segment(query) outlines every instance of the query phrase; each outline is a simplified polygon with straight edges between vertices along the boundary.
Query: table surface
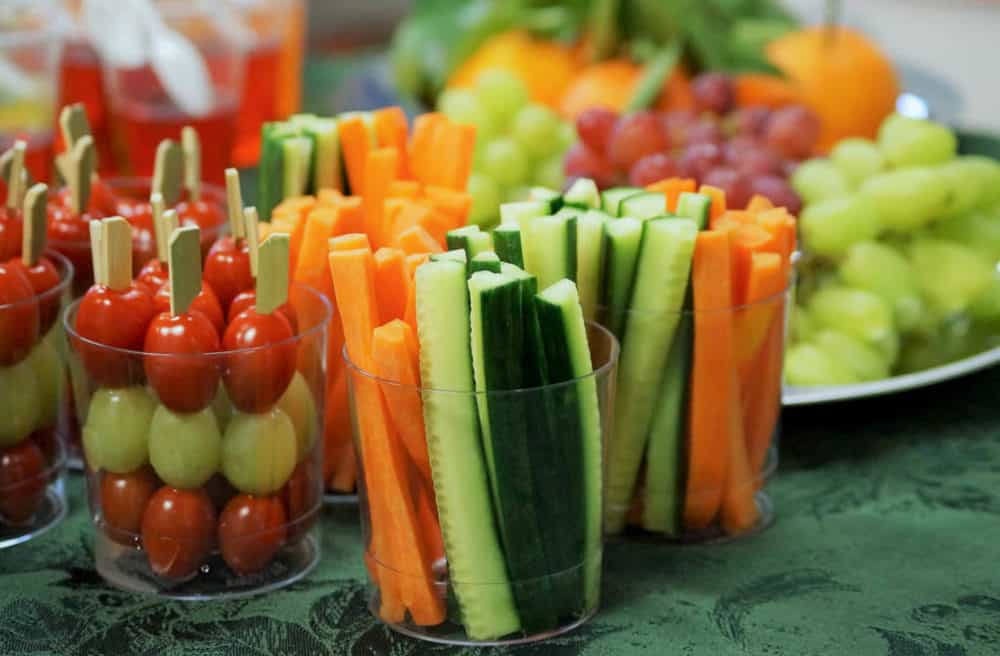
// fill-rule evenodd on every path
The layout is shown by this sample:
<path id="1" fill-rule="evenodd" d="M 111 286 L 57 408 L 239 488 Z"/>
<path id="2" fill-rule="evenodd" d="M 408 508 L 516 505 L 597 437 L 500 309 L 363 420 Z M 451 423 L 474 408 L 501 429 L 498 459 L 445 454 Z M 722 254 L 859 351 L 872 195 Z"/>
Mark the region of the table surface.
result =
<path id="1" fill-rule="evenodd" d="M 1000 653 L 1000 411 L 1000 368 L 893 397 L 788 410 L 784 413 L 780 470 L 771 487 L 778 521 L 761 535 L 729 544 L 675 547 L 653 542 L 614 541 L 606 546 L 602 612 L 575 633 L 537 645 L 491 651 L 498 654 L 649 654 L 798 656 L 816 654 L 886 654 L 890 656 L 953 656 Z M 106 585 L 94 570 L 91 529 L 79 475 L 70 476 L 71 516 L 38 540 L 0 552 L 0 654 L 360 654 L 474 654 L 488 651 L 431 646 L 398 636 L 374 621 L 368 613 L 357 509 L 326 508 L 322 520 L 324 558 L 310 577 L 286 589 L 255 598 L 215 603 L 184 603 L 121 592 Z M 339 84 L 344 67 L 318 67 L 310 66 L 307 105 L 320 111 L 338 102 L 327 92 Z"/>

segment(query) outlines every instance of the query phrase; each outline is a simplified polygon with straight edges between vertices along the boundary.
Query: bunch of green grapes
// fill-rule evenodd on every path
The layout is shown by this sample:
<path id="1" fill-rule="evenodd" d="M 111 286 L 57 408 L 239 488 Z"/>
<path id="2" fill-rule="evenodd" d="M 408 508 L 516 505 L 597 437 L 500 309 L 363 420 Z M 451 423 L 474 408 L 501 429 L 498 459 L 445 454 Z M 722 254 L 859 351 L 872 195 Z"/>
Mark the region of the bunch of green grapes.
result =
<path id="1" fill-rule="evenodd" d="M 791 181 L 805 203 L 799 222 L 803 249 L 811 265 L 800 269 L 798 301 L 791 314 L 789 347 L 786 356 L 786 380 L 793 385 L 828 385 L 864 382 L 944 364 L 994 345 L 993 335 L 1000 334 L 1000 285 L 996 267 L 1000 259 L 1000 164 L 987 157 L 957 155 L 957 138 L 950 129 L 937 123 L 893 115 L 882 124 L 876 143 L 862 138 L 841 141 L 826 158 L 808 160 L 796 170 Z"/>
<path id="2" fill-rule="evenodd" d="M 520 79 L 508 71 L 492 68 L 483 72 L 472 89 L 456 88 L 446 90 L 438 100 L 438 109 L 453 121 L 474 125 L 476 129 L 476 157 L 468 185 L 473 201 L 469 222 L 487 226 L 499 221 L 498 208 L 501 203 L 525 198 L 531 185 L 559 189 L 563 183 L 562 156 L 576 138 L 573 127 L 547 106 L 530 102 L 528 90 Z"/>

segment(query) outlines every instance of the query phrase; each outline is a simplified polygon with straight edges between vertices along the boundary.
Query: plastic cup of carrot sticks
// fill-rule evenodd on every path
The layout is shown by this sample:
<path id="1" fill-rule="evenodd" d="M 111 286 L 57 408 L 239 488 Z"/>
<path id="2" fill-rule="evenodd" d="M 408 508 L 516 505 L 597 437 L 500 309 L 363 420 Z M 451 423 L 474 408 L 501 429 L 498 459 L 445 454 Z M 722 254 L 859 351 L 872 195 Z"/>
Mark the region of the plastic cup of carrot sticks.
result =
<path id="1" fill-rule="evenodd" d="M 425 640 L 453 644 L 498 644 L 536 641 L 568 631 L 584 623 L 597 609 L 601 577 L 602 460 L 605 436 L 610 430 L 618 348 L 615 338 L 604 328 L 584 321 L 575 284 L 566 279 L 540 290 L 536 278 L 493 254 L 472 256 L 472 248 L 430 256 L 414 273 L 415 311 L 412 322 L 396 319 L 381 323 L 374 280 L 375 258 L 360 234 L 333 239 L 329 259 L 346 338 L 345 357 L 361 483 L 359 494 L 366 548 L 365 560 L 372 584 L 370 611 L 394 630 Z"/>
<path id="2" fill-rule="evenodd" d="M 318 292 L 288 282 L 288 235 L 272 234 L 258 246 L 250 239 L 256 289 L 231 303 L 244 305 L 226 319 L 212 286 L 201 278 L 200 236 L 196 227 L 176 227 L 175 211 L 163 213 L 160 234 L 168 234 L 169 299 L 163 307 L 132 274 L 129 224 L 119 216 L 92 223 L 95 258 L 96 284 L 64 314 L 75 399 L 82 432 L 89 499 L 95 531 L 94 550 L 97 571 L 110 583 L 123 589 L 181 599 L 204 599 L 247 595 L 287 585 L 310 572 L 321 552 L 315 524 L 321 507 L 321 445 L 319 439 L 325 383 L 325 347 L 331 306 Z M 247 210 L 247 227 L 256 223 L 255 212 Z"/>

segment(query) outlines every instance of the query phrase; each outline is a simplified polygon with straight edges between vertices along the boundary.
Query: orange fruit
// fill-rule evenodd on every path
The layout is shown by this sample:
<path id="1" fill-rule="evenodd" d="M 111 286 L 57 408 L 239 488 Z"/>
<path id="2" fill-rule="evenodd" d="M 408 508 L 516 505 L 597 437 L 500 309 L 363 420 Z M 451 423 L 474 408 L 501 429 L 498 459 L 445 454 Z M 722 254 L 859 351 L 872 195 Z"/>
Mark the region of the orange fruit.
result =
<path id="1" fill-rule="evenodd" d="M 642 68 L 625 59 L 614 59 L 598 63 L 584 68 L 571 82 L 562 96 L 560 110 L 567 119 L 574 120 L 578 114 L 589 108 L 600 107 L 618 112 L 622 111 L 629 100 L 641 76 Z"/>
<path id="2" fill-rule="evenodd" d="M 830 28 L 819 26 L 791 32 L 771 42 L 766 49 L 767 58 L 797 87 L 799 99 L 819 115 L 821 123 L 819 149 L 826 152 L 840 139 L 853 136 L 874 138 L 883 119 L 893 111 L 899 91 L 898 78 L 888 57 L 862 34 L 844 27 Z"/>

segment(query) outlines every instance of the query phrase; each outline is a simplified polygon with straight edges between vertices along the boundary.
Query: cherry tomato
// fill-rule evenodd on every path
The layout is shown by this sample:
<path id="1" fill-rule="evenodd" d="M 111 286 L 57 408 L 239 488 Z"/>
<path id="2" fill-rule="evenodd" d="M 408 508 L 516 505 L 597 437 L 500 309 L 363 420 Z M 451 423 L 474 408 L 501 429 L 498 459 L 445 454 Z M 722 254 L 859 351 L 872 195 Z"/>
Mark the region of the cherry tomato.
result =
<path id="1" fill-rule="evenodd" d="M 234 298 L 229 307 L 227 318 L 227 322 L 231 323 L 235 317 L 247 309 L 253 308 L 256 302 L 256 292 L 253 288 L 240 293 Z M 288 321 L 292 329 L 294 334 L 298 334 L 298 323 L 296 311 L 290 303 L 285 303 L 276 310 L 278 312 L 284 315 Z"/>
<path id="2" fill-rule="evenodd" d="M 41 450 L 47 463 L 51 465 L 57 463 L 61 455 L 61 447 L 55 426 L 45 428 L 41 428 L 36 430 L 28 437 L 37 444 Z"/>
<path id="3" fill-rule="evenodd" d="M 281 313 L 259 314 L 252 307 L 238 315 L 229 325 L 223 338 L 223 348 L 228 351 L 237 351 L 243 349 L 255 349 L 248 352 L 234 353 L 229 356 L 225 380 L 230 399 L 234 406 L 243 412 L 260 413 L 274 405 L 287 388 L 295 372 L 296 360 L 296 345 L 289 340 L 293 337 L 291 326 Z"/>
<path id="4" fill-rule="evenodd" d="M 192 303 L 189 309 L 199 311 L 209 319 L 216 330 L 217 335 L 221 336 L 225 329 L 225 323 L 224 314 L 219 299 L 211 287 L 203 281 L 201 290 Z M 169 281 L 155 292 L 153 299 L 156 312 L 170 312 L 170 290 Z"/>
<path id="5" fill-rule="evenodd" d="M 261 570 L 270 563 L 286 539 L 286 513 L 281 500 L 276 497 L 256 497 L 249 495 L 239 495 L 230 500 L 221 514 L 218 529 L 218 538 L 223 559 L 236 574 L 245 575 Z"/>
<path id="6" fill-rule="evenodd" d="M 105 215 L 87 213 L 80 215 L 72 213 L 69 209 L 51 202 L 48 207 L 48 215 L 47 236 L 51 247 L 68 258 L 74 266 L 74 293 L 81 296 L 93 282 L 92 260 L 90 245 L 89 222 L 93 219 L 100 219 Z"/>
<path id="7" fill-rule="evenodd" d="M 218 226 L 226 220 L 226 216 L 220 203 L 202 200 L 197 201 L 183 200 L 175 206 L 179 221 L 183 224 L 191 224 L 196 225 L 204 231 Z"/>
<path id="8" fill-rule="evenodd" d="M 75 320 L 75 329 L 80 336 L 103 345 L 130 350 L 142 350 L 147 328 L 154 315 L 153 298 L 133 284 L 123 290 L 116 291 L 102 285 L 94 285 L 85 294 L 79 306 Z M 140 376 L 128 354 L 107 352 L 79 341 L 75 345 L 87 370 L 97 383 L 106 387 L 123 387 L 138 381 Z"/>
<path id="9" fill-rule="evenodd" d="M 30 282 L 25 275 L 23 266 L 12 266 L 8 264 L 0 264 L 0 366 L 7 366 L 15 364 L 28 355 L 39 336 L 40 317 L 38 304 Z"/>
<path id="10" fill-rule="evenodd" d="M 144 366 L 148 380 L 164 405 L 175 412 L 186 413 L 196 412 L 206 407 L 214 398 L 218 388 L 219 374 L 215 361 L 195 355 L 200 353 L 218 352 L 220 348 L 218 333 L 208 318 L 199 311 L 189 311 L 176 316 L 164 311 L 157 315 L 148 326 L 144 346 L 147 355 L 144 359 Z M 179 357 L 165 357 L 157 354 L 171 354 Z M 182 357 L 189 353 L 193 357 Z"/>
<path id="11" fill-rule="evenodd" d="M 5 207 L 0 209 L 0 261 L 5 261 L 20 255 L 22 246 L 23 232 L 23 224 L 19 212 L 9 212 Z"/>
<path id="12" fill-rule="evenodd" d="M 216 513 L 208 494 L 203 489 L 185 490 L 164 486 L 154 493 L 144 511 L 141 527 L 142 542 L 152 571 L 163 578 L 183 579 L 193 576 L 211 552 L 216 532 Z"/>
<path id="13" fill-rule="evenodd" d="M 152 209 L 149 203 L 133 205 L 132 215 L 126 217 L 132 229 L 133 266 L 136 273 L 149 261 L 157 256 Z"/>
<path id="14" fill-rule="evenodd" d="M 111 539 L 125 545 L 130 545 L 138 539 L 142 526 L 143 515 L 149 501 L 161 484 L 150 466 L 145 466 L 135 471 L 124 474 L 115 474 L 107 471 L 103 472 L 100 485 L 100 506 L 105 532 Z"/>
<path id="15" fill-rule="evenodd" d="M 309 457 L 298 464 L 280 493 L 282 500 L 285 505 L 288 521 L 288 541 L 293 541 L 310 530 L 316 523 L 321 500 L 322 484 L 313 459 Z"/>
<path id="16" fill-rule="evenodd" d="M 237 244 L 232 238 L 227 236 L 219 239 L 210 249 L 204 265 L 204 278 L 215 291 L 223 308 L 227 309 L 232 300 L 241 292 L 253 288 L 254 282 L 250 270 L 250 261 L 248 251 L 244 243 Z"/>
<path id="17" fill-rule="evenodd" d="M 238 492 L 223 474 L 216 473 L 205 483 L 204 488 L 211 499 L 216 510 L 220 512 L 232 498 L 236 496 Z"/>
<path id="18" fill-rule="evenodd" d="M 150 295 L 155 297 L 156 292 L 169 281 L 169 272 L 166 264 L 157 259 L 151 259 L 145 263 L 140 271 L 135 278 L 134 283 Z"/>
<path id="19" fill-rule="evenodd" d="M 46 463 L 42 450 L 31 440 L 25 440 L 0 452 L 0 518 L 11 524 L 19 525 L 29 522 L 43 500 L 48 480 L 44 475 Z"/>
<path id="20" fill-rule="evenodd" d="M 34 266 L 27 267 L 19 257 L 10 260 L 10 265 L 21 269 L 31 286 L 36 296 L 41 295 L 58 285 L 60 281 L 60 273 L 52 261 L 45 257 L 40 257 Z M 39 304 L 40 322 L 39 331 L 41 335 L 46 335 L 57 318 L 61 307 L 61 299 L 58 294 L 49 294 L 45 299 L 38 299 Z"/>
<path id="21" fill-rule="evenodd" d="M 99 178 L 92 178 L 91 188 L 87 211 L 101 215 L 113 215 L 117 213 L 118 198 L 111 186 Z M 57 193 L 54 202 L 66 208 L 70 208 L 72 200 L 70 187 L 65 187 Z"/>

